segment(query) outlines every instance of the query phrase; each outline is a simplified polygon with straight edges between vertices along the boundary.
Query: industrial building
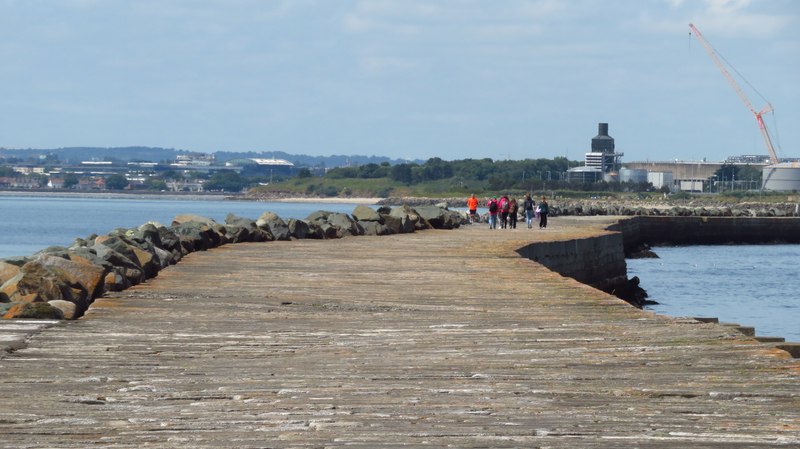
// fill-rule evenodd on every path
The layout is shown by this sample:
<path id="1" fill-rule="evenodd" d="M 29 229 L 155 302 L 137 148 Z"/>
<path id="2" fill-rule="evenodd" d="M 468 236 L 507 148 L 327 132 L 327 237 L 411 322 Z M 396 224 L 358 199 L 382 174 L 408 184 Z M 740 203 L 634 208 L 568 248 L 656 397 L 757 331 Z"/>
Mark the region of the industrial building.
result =
<path id="1" fill-rule="evenodd" d="M 608 123 L 598 123 L 598 134 L 591 141 L 591 151 L 586 153 L 584 166 L 572 168 L 567 171 L 567 179 L 571 182 L 588 183 L 603 180 L 611 181 L 615 180 L 621 167 L 621 159 L 624 154 L 615 151 L 615 142 L 613 137 L 609 136 L 608 131 Z"/>

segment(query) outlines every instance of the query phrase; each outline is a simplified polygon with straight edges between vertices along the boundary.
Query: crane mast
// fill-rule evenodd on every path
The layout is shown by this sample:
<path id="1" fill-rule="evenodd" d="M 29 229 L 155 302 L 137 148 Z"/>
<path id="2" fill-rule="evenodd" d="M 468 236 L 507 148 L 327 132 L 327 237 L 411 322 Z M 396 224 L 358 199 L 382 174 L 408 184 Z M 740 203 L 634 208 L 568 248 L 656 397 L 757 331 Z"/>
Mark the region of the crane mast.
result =
<path id="1" fill-rule="evenodd" d="M 689 25 L 690 31 L 704 47 L 714 63 L 748 109 L 755 117 L 768 150 L 770 159 L 772 164 L 777 164 L 779 161 L 762 115 L 773 111 L 771 104 L 767 103 L 760 111 L 756 111 L 751 102 L 723 63 L 719 58 L 716 51 L 705 39 L 697 28 L 691 22 Z"/>

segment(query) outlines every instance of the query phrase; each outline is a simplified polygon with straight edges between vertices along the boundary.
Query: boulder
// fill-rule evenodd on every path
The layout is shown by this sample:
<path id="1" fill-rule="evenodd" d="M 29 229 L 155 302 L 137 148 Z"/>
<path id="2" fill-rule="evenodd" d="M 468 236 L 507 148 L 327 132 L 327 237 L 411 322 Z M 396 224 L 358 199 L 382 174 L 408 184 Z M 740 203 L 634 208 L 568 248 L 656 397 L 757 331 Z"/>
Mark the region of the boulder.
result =
<path id="1" fill-rule="evenodd" d="M 180 240 L 182 247 L 186 253 L 196 251 L 204 251 L 215 246 L 213 242 L 218 241 L 219 237 L 208 225 L 195 221 L 190 221 L 171 227 Z"/>
<path id="2" fill-rule="evenodd" d="M 162 245 L 163 248 L 171 253 L 173 257 L 173 263 L 177 263 L 185 254 L 182 247 L 180 237 L 175 233 L 173 229 L 165 227 L 159 227 L 157 228 Z"/>
<path id="3" fill-rule="evenodd" d="M 255 237 L 255 233 L 258 229 L 255 221 L 251 219 L 237 216 L 233 214 L 229 213 L 225 219 L 226 234 L 232 243 L 238 243 L 242 242 L 253 241 Z"/>
<path id="4" fill-rule="evenodd" d="M 136 258 L 134 261 L 138 263 L 142 268 L 146 277 L 149 278 L 156 277 L 161 268 L 161 262 L 157 259 L 153 253 L 134 246 L 132 249 Z"/>
<path id="5" fill-rule="evenodd" d="M 105 272 L 113 271 L 114 265 L 98 256 L 95 249 L 84 247 L 77 247 L 75 248 L 70 248 L 68 255 L 69 260 L 78 263 L 88 265 L 94 265 L 103 268 Z"/>
<path id="6" fill-rule="evenodd" d="M 228 214 L 225 221 L 228 231 L 228 235 L 231 241 L 245 241 L 257 242 L 274 240 L 274 237 L 271 233 L 259 228 L 256 221 L 249 218 L 236 216 L 232 214 Z M 231 235 L 235 232 L 240 232 L 239 236 Z M 242 228 L 246 231 L 236 228 L 238 227 Z"/>
<path id="7" fill-rule="evenodd" d="M 315 222 L 319 223 L 326 222 L 328 218 L 333 212 L 320 210 L 313 212 L 306 217 L 305 221 L 310 222 Z"/>
<path id="8" fill-rule="evenodd" d="M 34 258 L 39 255 L 44 254 L 48 254 L 60 257 L 67 257 L 68 250 L 69 249 L 61 246 L 51 246 L 34 253 Z"/>
<path id="9" fill-rule="evenodd" d="M 3 259 L 4 262 L 18 267 L 22 267 L 23 265 L 31 260 L 31 257 L 27 256 L 14 256 L 10 257 L 7 257 Z"/>
<path id="10" fill-rule="evenodd" d="M 363 235 L 371 236 L 375 236 L 388 235 L 393 233 L 387 226 L 380 223 L 376 221 L 361 221 L 357 223 L 362 227 L 363 231 Z"/>
<path id="11" fill-rule="evenodd" d="M 243 227 L 238 225 L 230 224 L 226 224 L 226 234 L 228 238 L 231 243 L 239 243 L 244 242 L 251 241 L 252 235 L 250 231 L 247 227 Z"/>
<path id="12" fill-rule="evenodd" d="M 301 220 L 293 219 L 289 219 L 287 226 L 292 237 L 299 239 L 304 239 L 309 238 L 309 234 L 312 232 L 309 226 L 305 221 Z"/>
<path id="13" fill-rule="evenodd" d="M 363 205 L 357 205 L 352 214 L 354 219 L 360 222 L 381 222 L 382 220 L 381 215 L 375 210 L 367 206 Z"/>
<path id="14" fill-rule="evenodd" d="M 101 266 L 81 263 L 66 259 L 45 254 L 39 256 L 36 260 L 44 266 L 49 267 L 57 268 L 69 284 L 79 284 L 88 294 L 90 299 L 96 298 L 102 295 L 104 291 L 104 278 L 107 270 Z"/>
<path id="15" fill-rule="evenodd" d="M 133 238 L 142 240 L 149 243 L 154 247 L 159 248 L 165 248 L 165 246 L 161 239 L 161 235 L 159 230 L 154 224 L 150 223 L 145 223 L 134 230 L 133 234 Z"/>
<path id="16" fill-rule="evenodd" d="M 414 209 L 404 204 L 403 206 L 391 208 L 388 215 L 400 219 L 401 223 L 401 233 L 408 233 L 417 230 L 429 229 L 430 227 L 429 223 L 421 218 Z M 387 218 L 383 217 L 386 223 Z"/>
<path id="17" fill-rule="evenodd" d="M 319 225 L 319 227 L 321 234 L 321 238 L 328 239 L 335 239 L 341 237 L 339 233 L 340 229 L 337 227 L 326 222 Z"/>
<path id="18" fill-rule="evenodd" d="M 277 214 L 268 211 L 261 214 L 261 215 L 256 222 L 258 227 L 269 232 L 273 236 L 275 240 L 289 240 L 291 236 L 287 223 L 282 220 Z"/>
<path id="19" fill-rule="evenodd" d="M 226 215 L 225 224 L 230 225 L 235 225 L 251 229 L 257 228 L 257 224 L 255 220 L 245 217 L 241 217 L 231 213 Z"/>
<path id="20" fill-rule="evenodd" d="M 311 239 L 324 239 L 324 232 L 321 228 L 321 225 L 317 222 L 313 221 L 309 221 L 303 220 L 303 221 L 308 227 L 308 233 L 306 238 Z"/>
<path id="21" fill-rule="evenodd" d="M 149 250 L 154 255 L 157 262 L 159 266 L 159 270 L 165 268 L 170 265 L 175 263 L 174 257 L 172 253 L 162 248 L 158 247 L 154 247 Z"/>
<path id="22" fill-rule="evenodd" d="M 105 246 L 121 254 L 132 261 L 136 260 L 135 254 L 133 250 L 133 246 L 126 238 L 122 237 L 118 235 L 103 235 L 96 238 L 95 243 L 92 247 L 96 250 L 99 245 Z"/>
<path id="23" fill-rule="evenodd" d="M 184 223 L 193 222 L 201 223 L 209 226 L 216 223 L 216 221 L 210 218 L 198 215 L 192 214 L 181 214 L 174 217 L 172 222 L 172 226 L 174 227 Z"/>
<path id="24" fill-rule="evenodd" d="M 383 215 L 382 218 L 383 225 L 385 228 L 387 234 L 395 234 L 413 232 L 414 230 L 414 226 L 408 218 L 407 216 L 402 217 L 402 218 L 391 215 Z"/>
<path id="25" fill-rule="evenodd" d="M 435 206 L 419 206 L 415 209 L 421 218 L 427 221 L 433 228 L 440 229 L 452 229 L 460 226 L 460 218 L 458 214 L 454 214 L 446 209 Z"/>
<path id="26" fill-rule="evenodd" d="M 342 213 L 333 213 L 327 217 L 327 222 L 339 229 L 339 237 L 360 235 L 364 232 L 357 225 L 357 224 L 349 215 Z"/>
<path id="27" fill-rule="evenodd" d="M 227 234 L 227 229 L 225 225 L 217 223 L 210 225 L 210 227 L 214 234 L 212 237 L 213 247 L 214 247 L 226 244 L 230 242 L 230 239 Z"/>
<path id="28" fill-rule="evenodd" d="M 114 271 L 124 277 L 130 285 L 136 285 L 146 280 L 145 274 L 141 266 L 129 258 L 107 246 L 100 244 L 95 244 L 92 248 L 96 253 L 97 257 L 111 264 Z M 105 278 L 108 282 L 108 277 Z"/>
<path id="29" fill-rule="evenodd" d="M 19 319 L 23 318 L 32 319 L 63 319 L 64 315 L 62 311 L 46 302 L 37 302 L 33 303 L 25 302 L 20 302 L 11 306 L 3 316 L 3 319 Z"/>
<path id="30" fill-rule="evenodd" d="M 65 300 L 75 303 L 80 310 L 85 310 L 89 303 L 89 295 L 85 288 L 76 282 L 69 282 L 69 276 L 57 267 L 48 267 L 36 259 L 24 265 L 18 275 L 6 282 L 0 287 L 0 291 L 12 302 L 39 302 L 53 300 Z"/>
<path id="31" fill-rule="evenodd" d="M 0 261 L 0 285 L 1 285 L 18 274 L 20 271 L 20 267 L 16 265 L 11 264 L 4 261 Z"/>
<path id="32" fill-rule="evenodd" d="M 75 319 L 80 316 L 76 314 L 77 309 L 75 304 L 71 302 L 62 300 L 53 300 L 46 303 L 51 306 L 61 311 L 64 319 L 71 320 Z"/>
<path id="33" fill-rule="evenodd" d="M 128 238 L 121 236 L 100 236 L 95 241 L 94 247 L 96 251 L 98 246 L 105 246 L 121 254 L 131 261 L 142 270 L 147 278 L 151 278 L 156 276 L 161 267 L 162 262 L 155 257 L 155 253 L 142 249 L 151 245 L 148 244 L 140 246 L 135 242 Z"/>
<path id="34" fill-rule="evenodd" d="M 132 283 L 123 275 L 117 270 L 112 271 L 107 273 L 104 279 L 104 284 L 107 291 L 122 291 L 132 286 Z"/>

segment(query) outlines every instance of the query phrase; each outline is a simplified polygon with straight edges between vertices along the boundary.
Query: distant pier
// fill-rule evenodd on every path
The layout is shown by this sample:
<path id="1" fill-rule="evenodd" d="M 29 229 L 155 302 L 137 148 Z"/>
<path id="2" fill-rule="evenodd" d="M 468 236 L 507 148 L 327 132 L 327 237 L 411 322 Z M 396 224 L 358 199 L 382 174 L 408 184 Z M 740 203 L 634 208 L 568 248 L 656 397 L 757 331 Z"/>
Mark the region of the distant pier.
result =
<path id="1" fill-rule="evenodd" d="M 526 258 L 547 258 L 552 265 L 571 266 L 570 258 L 557 258 L 548 252 L 564 247 L 590 248 L 594 238 L 611 235 L 612 217 L 553 219 L 549 230 L 489 230 L 483 224 L 450 231 L 433 230 L 393 236 L 235 244 L 191 254 L 147 283 L 97 299 L 84 318 L 71 322 L 12 322 L 31 337 L 0 359 L 0 448 L 82 448 L 309 447 L 552 447 L 557 448 L 800 447 L 800 361 L 771 342 L 762 342 L 733 327 L 705 320 L 656 316 Z M 532 243 L 550 241 L 544 253 Z"/>

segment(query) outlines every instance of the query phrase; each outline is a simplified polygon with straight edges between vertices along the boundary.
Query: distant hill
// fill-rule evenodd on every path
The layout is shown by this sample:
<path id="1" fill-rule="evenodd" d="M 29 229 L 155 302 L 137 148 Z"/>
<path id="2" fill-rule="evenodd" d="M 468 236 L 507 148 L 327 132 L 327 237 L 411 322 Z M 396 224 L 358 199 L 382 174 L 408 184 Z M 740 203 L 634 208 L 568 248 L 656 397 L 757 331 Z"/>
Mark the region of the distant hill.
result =
<path id="1" fill-rule="evenodd" d="M 75 147 L 48 149 L 12 149 L 0 148 L 0 158 L 17 158 L 22 160 L 55 155 L 63 163 L 76 164 L 82 161 L 99 160 L 116 160 L 124 162 L 139 161 L 159 162 L 172 161 L 180 154 L 194 153 L 189 151 L 155 147 L 134 147 L 99 148 L 95 147 Z M 379 156 L 347 155 L 316 156 L 290 154 L 281 151 L 267 152 L 237 152 L 221 151 L 214 153 L 218 161 L 223 163 L 229 160 L 241 158 L 274 158 L 288 160 L 297 166 L 320 167 L 336 167 L 352 165 L 364 165 L 370 163 L 378 164 L 388 162 L 393 165 L 410 162 L 421 163 L 425 161 L 419 160 L 410 161 Z"/>
<path id="2" fill-rule="evenodd" d="M 125 162 L 136 161 L 148 161 L 152 162 L 171 161 L 176 159 L 177 154 L 187 152 L 156 147 L 135 147 L 100 148 L 96 147 L 74 147 L 50 149 L 0 149 L 0 156 L 5 158 L 14 157 L 24 160 L 33 157 L 42 157 L 53 154 L 63 163 L 77 163 L 94 160 L 117 160 Z"/>

